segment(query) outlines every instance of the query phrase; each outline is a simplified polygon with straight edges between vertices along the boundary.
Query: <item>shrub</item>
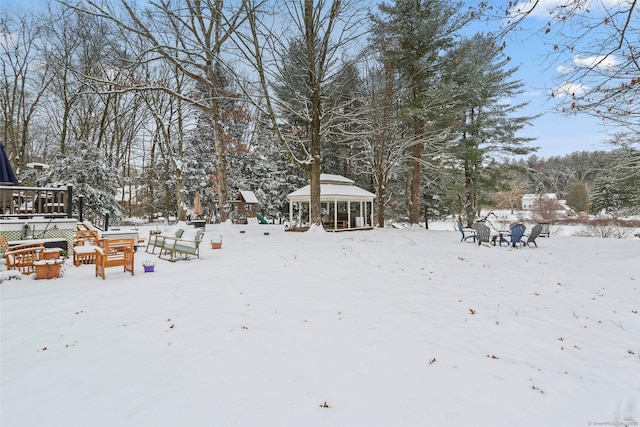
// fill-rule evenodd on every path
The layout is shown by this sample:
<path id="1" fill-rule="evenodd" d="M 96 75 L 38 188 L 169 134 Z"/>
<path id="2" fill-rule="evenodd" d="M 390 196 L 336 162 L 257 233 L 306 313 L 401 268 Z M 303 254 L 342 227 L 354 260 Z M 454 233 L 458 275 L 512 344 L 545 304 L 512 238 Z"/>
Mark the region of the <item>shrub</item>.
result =
<path id="1" fill-rule="evenodd" d="M 630 233 L 629 230 L 619 226 L 611 224 L 590 224 L 581 227 L 579 230 L 574 233 L 575 236 L 584 237 L 614 238 L 620 239 L 624 239 L 628 237 Z"/>
<path id="2" fill-rule="evenodd" d="M 548 222 L 552 223 L 556 221 L 558 217 L 558 212 L 563 208 L 558 201 L 554 199 L 551 200 L 537 200 L 534 204 L 532 212 L 534 220 L 541 222 Z"/>

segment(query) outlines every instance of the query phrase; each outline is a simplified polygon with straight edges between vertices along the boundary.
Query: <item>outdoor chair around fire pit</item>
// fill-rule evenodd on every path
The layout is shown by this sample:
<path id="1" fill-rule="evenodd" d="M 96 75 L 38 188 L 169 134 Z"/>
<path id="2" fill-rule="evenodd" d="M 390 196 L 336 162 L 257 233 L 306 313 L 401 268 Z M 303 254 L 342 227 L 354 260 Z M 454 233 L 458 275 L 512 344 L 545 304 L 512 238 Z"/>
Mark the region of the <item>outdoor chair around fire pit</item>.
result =
<path id="1" fill-rule="evenodd" d="M 483 243 L 490 243 L 490 228 L 486 224 L 479 222 L 475 222 L 472 227 L 476 232 L 477 240 L 479 246 Z"/>

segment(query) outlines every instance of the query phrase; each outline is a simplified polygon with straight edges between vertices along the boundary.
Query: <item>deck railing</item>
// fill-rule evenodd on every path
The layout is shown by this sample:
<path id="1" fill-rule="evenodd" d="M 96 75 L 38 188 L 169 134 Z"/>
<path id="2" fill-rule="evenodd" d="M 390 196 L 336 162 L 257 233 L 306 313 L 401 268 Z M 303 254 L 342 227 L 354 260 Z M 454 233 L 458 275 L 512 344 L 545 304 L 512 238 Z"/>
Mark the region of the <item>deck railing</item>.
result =
<path id="1" fill-rule="evenodd" d="M 109 213 L 99 213 L 84 204 L 84 198 L 81 194 L 78 198 L 78 220 L 82 222 L 86 220 L 90 222 L 94 226 L 99 229 L 103 231 L 108 231 L 109 227 Z"/>
<path id="2" fill-rule="evenodd" d="M 72 186 L 62 187 L 37 187 L 15 186 L 0 186 L 0 217 L 25 219 L 34 217 L 59 218 L 61 217 L 72 218 L 72 199 L 73 195 Z"/>

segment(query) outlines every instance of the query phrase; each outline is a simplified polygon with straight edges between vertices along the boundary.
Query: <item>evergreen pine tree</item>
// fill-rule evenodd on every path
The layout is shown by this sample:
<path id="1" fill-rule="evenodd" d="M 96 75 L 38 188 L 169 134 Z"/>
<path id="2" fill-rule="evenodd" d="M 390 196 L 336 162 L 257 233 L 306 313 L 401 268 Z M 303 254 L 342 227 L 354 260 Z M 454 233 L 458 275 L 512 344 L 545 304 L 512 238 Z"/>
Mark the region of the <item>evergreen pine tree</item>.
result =
<path id="1" fill-rule="evenodd" d="M 122 219 L 122 210 L 116 199 L 117 189 L 121 185 L 117 169 L 113 167 L 96 147 L 86 141 L 78 141 L 68 143 L 66 155 L 59 154 L 43 175 L 42 180 L 45 185 L 58 186 L 72 184 L 74 193 L 73 208 L 77 213 L 79 196 L 83 196 L 84 206 L 100 214 L 109 214 L 111 224 L 116 224 Z"/>
<path id="2" fill-rule="evenodd" d="M 585 184 L 581 182 L 576 182 L 571 188 L 566 198 L 566 204 L 576 212 L 584 212 L 588 211 L 589 205 L 588 197 L 588 193 Z"/>
<path id="3" fill-rule="evenodd" d="M 472 223 L 478 210 L 480 198 L 488 198 L 488 192 L 495 189 L 497 183 L 494 165 L 495 156 L 504 155 L 525 155 L 536 149 L 525 145 L 532 139 L 518 136 L 517 132 L 531 121 L 533 117 L 517 116 L 513 115 L 526 104 L 510 104 L 507 100 L 522 92 L 523 82 L 511 79 L 518 68 L 506 68 L 509 60 L 496 45 L 495 40 L 490 36 L 479 34 L 461 43 L 449 53 L 449 60 L 445 69 L 445 81 L 458 88 L 457 106 L 453 113 L 457 115 L 454 126 L 458 135 L 453 154 L 459 161 L 462 169 L 465 192 L 464 199 L 464 211 L 467 223 Z"/>

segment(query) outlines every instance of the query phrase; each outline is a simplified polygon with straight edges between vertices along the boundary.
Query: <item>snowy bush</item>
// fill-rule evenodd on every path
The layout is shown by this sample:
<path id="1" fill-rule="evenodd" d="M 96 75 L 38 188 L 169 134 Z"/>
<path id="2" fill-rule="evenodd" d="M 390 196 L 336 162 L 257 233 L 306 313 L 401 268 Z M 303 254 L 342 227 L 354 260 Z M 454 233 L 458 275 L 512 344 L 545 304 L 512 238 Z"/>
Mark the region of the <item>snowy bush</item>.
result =
<path id="1" fill-rule="evenodd" d="M 630 233 L 629 229 L 624 228 L 616 225 L 610 224 L 591 224 L 580 227 L 574 234 L 575 236 L 584 237 L 614 238 L 620 239 L 624 239 L 628 237 Z"/>

